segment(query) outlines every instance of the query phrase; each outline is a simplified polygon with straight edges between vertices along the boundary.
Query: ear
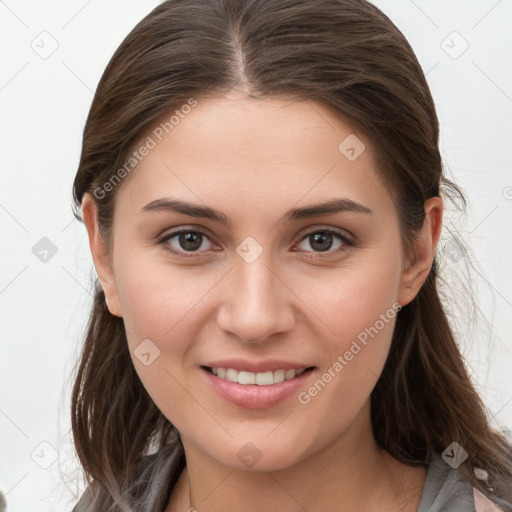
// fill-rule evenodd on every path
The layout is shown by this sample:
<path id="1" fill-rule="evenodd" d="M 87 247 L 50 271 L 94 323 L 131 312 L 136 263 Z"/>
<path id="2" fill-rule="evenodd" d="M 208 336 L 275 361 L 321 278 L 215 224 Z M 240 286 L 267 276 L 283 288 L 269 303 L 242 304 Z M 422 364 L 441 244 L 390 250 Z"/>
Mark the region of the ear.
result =
<path id="1" fill-rule="evenodd" d="M 99 231 L 97 207 L 91 195 L 87 192 L 82 199 L 82 217 L 87 230 L 90 248 L 96 271 L 101 282 L 105 295 L 107 306 L 111 314 L 122 318 L 121 310 L 113 269 L 107 247 Z"/>
<path id="2" fill-rule="evenodd" d="M 415 260 L 408 263 L 403 273 L 399 291 L 398 302 L 403 306 L 412 301 L 419 291 L 426 279 L 431 269 L 442 229 L 443 207 L 443 203 L 440 197 L 435 196 L 428 199 L 425 203 L 425 220 L 416 240 L 413 241 L 413 247 L 415 256 Z"/>

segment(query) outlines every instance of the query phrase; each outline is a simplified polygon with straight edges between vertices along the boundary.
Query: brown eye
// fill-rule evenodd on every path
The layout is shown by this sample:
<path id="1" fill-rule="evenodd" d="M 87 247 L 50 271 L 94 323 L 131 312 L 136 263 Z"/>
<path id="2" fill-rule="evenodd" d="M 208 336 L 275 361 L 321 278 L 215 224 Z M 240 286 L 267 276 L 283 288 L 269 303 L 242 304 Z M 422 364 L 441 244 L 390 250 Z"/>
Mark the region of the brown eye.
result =
<path id="1" fill-rule="evenodd" d="M 178 242 L 181 248 L 187 251 L 195 251 L 199 249 L 202 244 L 202 234 L 194 232 L 188 233 L 181 233 L 178 235 Z"/>
<path id="2" fill-rule="evenodd" d="M 166 235 L 158 242 L 163 245 L 165 249 L 180 256 L 189 257 L 200 256 L 203 252 L 207 251 L 207 247 L 204 247 L 206 241 L 211 242 L 205 234 L 199 231 L 191 230 L 180 230 Z"/>
<path id="3" fill-rule="evenodd" d="M 333 235 L 328 232 L 319 232 L 308 236 L 311 245 L 315 250 L 322 251 L 327 251 L 332 247 L 333 243 Z"/>
<path id="4" fill-rule="evenodd" d="M 323 230 L 316 230 L 305 235 L 302 239 L 300 243 L 306 242 L 313 251 L 318 253 L 327 252 L 330 254 L 344 249 L 348 246 L 353 245 L 351 240 L 344 234 L 336 230 L 327 229 Z M 307 247 L 300 249 L 302 250 L 309 251 Z M 331 249 L 335 246 L 333 251 Z"/>

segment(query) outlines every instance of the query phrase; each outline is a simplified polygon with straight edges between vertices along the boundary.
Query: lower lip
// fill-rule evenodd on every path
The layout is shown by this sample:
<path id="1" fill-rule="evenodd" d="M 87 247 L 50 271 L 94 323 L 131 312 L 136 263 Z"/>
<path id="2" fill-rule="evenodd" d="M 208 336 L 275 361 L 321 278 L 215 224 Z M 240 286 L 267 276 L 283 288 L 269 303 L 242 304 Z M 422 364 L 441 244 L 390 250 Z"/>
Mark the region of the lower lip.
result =
<path id="1" fill-rule="evenodd" d="M 214 375 L 207 369 L 200 367 L 201 370 L 214 390 L 224 399 L 238 406 L 250 409 L 260 409 L 272 407 L 295 393 L 303 386 L 305 381 L 312 374 L 314 370 L 307 370 L 299 376 L 292 379 L 275 384 L 262 386 L 258 385 L 245 385 L 229 381 L 218 377 Z"/>

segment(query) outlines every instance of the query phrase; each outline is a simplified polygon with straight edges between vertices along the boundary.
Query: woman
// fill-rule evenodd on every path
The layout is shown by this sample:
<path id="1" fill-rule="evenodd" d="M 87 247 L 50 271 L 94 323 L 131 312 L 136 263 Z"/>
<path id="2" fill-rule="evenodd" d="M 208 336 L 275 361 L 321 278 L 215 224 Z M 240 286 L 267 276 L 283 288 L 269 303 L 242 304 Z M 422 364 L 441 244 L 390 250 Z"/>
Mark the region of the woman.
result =
<path id="1" fill-rule="evenodd" d="M 83 148 L 73 190 L 77 217 L 84 220 L 99 280 L 73 391 L 72 422 L 76 450 L 90 483 L 75 510 L 214 511 L 304 510 L 425 511 L 512 510 L 512 450 L 506 439 L 489 425 L 483 404 L 469 378 L 437 292 L 436 250 L 442 228 L 443 192 L 461 193 L 443 174 L 438 144 L 439 126 L 431 94 L 420 65 L 404 36 L 383 13 L 365 0 L 167 0 L 140 22 L 116 51 L 99 84 L 84 131 Z"/>

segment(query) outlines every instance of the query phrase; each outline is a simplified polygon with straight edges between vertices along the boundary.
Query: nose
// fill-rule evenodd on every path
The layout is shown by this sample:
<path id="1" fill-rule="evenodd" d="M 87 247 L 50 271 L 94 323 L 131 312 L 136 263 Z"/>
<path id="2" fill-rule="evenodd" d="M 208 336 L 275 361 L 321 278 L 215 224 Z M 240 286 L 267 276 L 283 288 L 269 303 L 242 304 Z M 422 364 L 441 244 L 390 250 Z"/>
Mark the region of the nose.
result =
<path id="1" fill-rule="evenodd" d="M 270 266 L 270 262 L 264 251 L 255 261 L 249 263 L 240 258 L 235 258 L 234 268 L 224 281 L 221 289 L 222 301 L 217 318 L 217 324 L 225 332 L 236 336 L 246 343 L 262 343 L 268 340 L 272 335 L 283 334 L 293 329 L 296 320 L 293 302 L 294 294 L 288 287 L 284 278 L 280 273 Z"/>

